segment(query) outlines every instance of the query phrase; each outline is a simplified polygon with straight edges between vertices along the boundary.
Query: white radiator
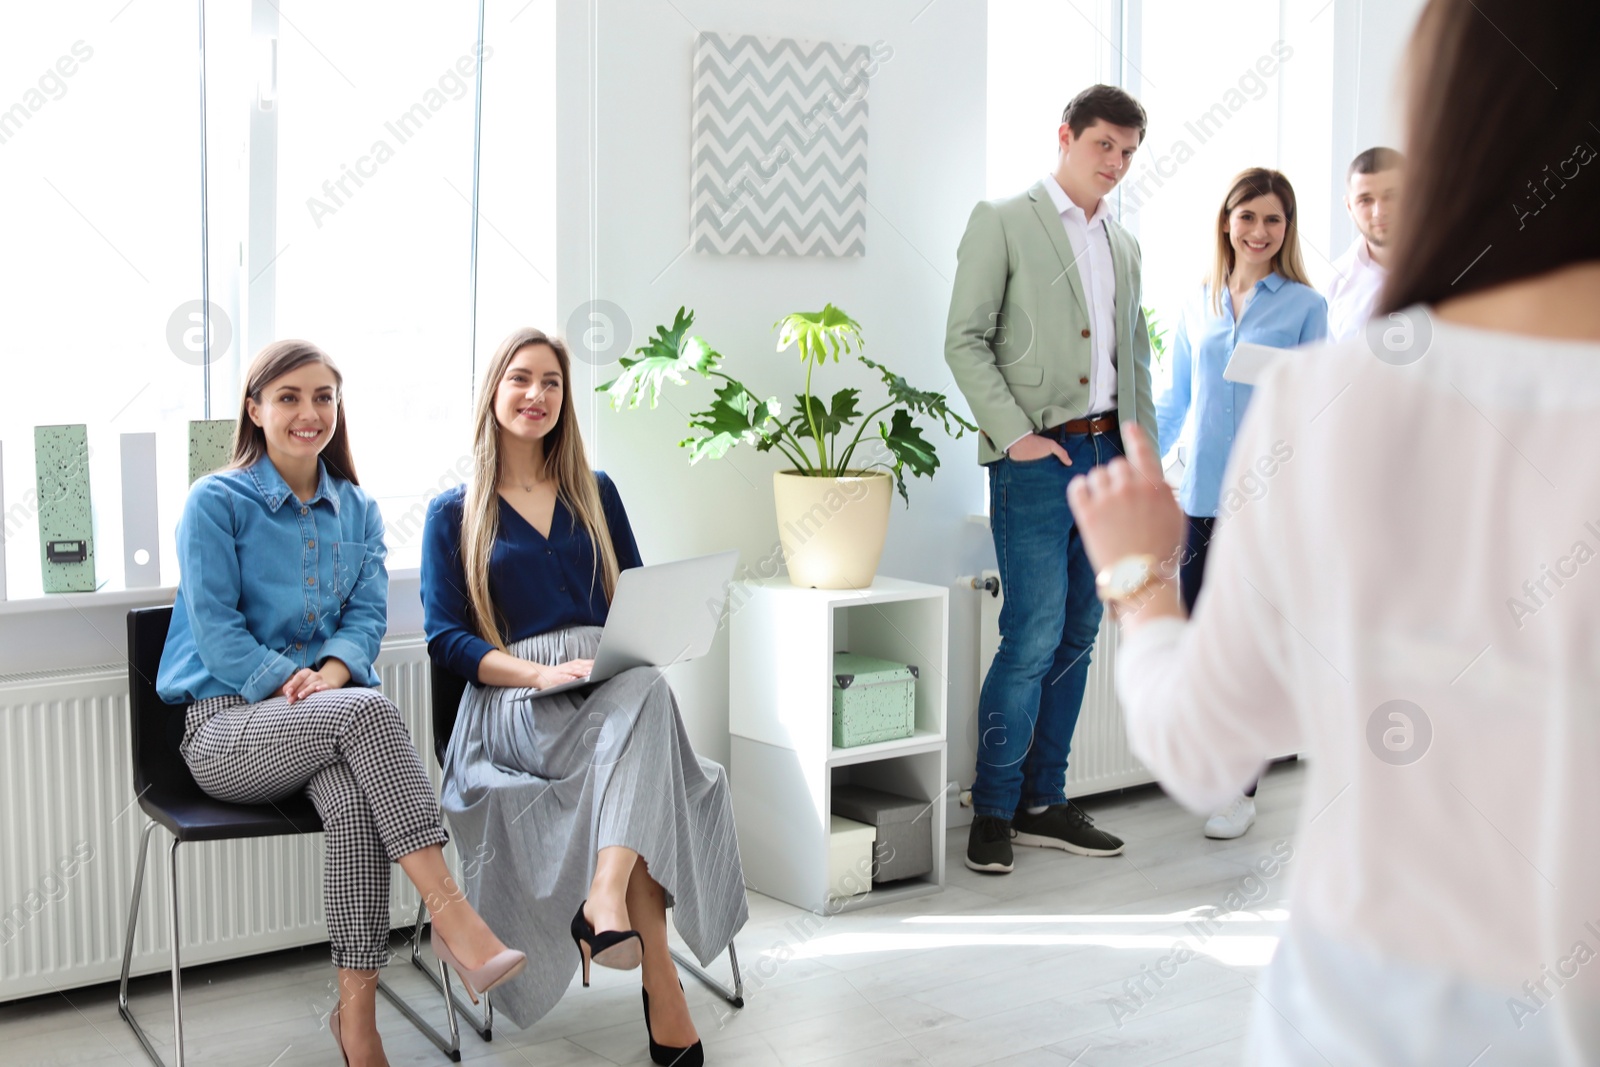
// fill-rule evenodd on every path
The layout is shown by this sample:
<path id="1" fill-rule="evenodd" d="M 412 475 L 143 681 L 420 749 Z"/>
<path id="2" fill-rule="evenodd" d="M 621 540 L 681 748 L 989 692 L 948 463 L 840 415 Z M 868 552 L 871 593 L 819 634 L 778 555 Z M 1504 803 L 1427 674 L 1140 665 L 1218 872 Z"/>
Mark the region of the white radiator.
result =
<path id="1" fill-rule="evenodd" d="M 126 668 L 104 667 L 76 671 L 0 676 L 0 1001 L 111 980 L 118 977 L 139 838 L 147 819 L 135 801 L 132 783 Z M 322 838 L 321 834 L 184 845 L 179 849 L 184 965 L 198 964 L 327 940 L 322 905 Z M 439 773 L 432 754 L 426 646 L 420 635 L 402 635 L 387 641 L 378 662 L 382 690 L 400 707 L 437 787 Z M 169 878 L 165 861 L 171 838 L 163 828 L 152 836 L 133 965 L 135 975 L 167 969 Z M 398 928 L 414 921 L 418 895 L 396 866 L 391 892 L 391 922 Z"/>
<path id="2" fill-rule="evenodd" d="M 1092 655 L 1084 697 L 1069 756 L 1066 791 L 1069 796 L 1082 796 L 1150 782 L 1156 780 L 1130 752 L 1114 687 L 1114 667 L 1118 628 L 1105 613 Z M 1005 593 L 1002 587 L 999 597 L 981 594 L 979 666 L 980 687 L 999 645 L 999 615 Z M 985 571 L 982 577 L 999 581 L 998 571 Z"/>

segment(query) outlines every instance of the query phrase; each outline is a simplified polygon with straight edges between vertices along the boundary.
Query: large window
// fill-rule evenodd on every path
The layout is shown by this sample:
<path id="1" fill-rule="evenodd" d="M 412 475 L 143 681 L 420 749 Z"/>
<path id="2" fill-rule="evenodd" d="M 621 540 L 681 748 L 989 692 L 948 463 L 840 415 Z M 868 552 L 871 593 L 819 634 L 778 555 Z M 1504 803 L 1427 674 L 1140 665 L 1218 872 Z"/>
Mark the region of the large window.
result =
<path id="1" fill-rule="evenodd" d="M 280 28 L 276 260 L 267 270 L 277 275 L 274 335 L 312 338 L 337 360 L 346 378 L 345 404 L 358 471 L 396 532 L 390 539 L 398 564 L 413 563 L 421 514 L 405 519 L 413 497 L 445 474 L 469 443 L 472 308 L 470 283 L 477 22 L 476 2 L 450 1 L 407 9 L 405 18 L 374 18 L 366 5 L 282 5 L 295 26 Z"/>
<path id="2" fill-rule="evenodd" d="M 346 378 L 346 409 L 360 478 L 385 513 L 392 567 L 416 565 L 426 502 L 468 470 L 474 373 L 500 336 L 524 322 L 549 326 L 554 306 L 554 124 L 553 1 L 488 5 L 481 48 L 476 0 L 447 0 L 386 19 L 359 5 L 283 4 L 254 0 L 254 26 L 239 25 L 230 40 L 250 40 L 255 60 L 234 65 L 228 93 L 246 119 L 215 118 L 228 135 L 230 151 L 246 162 L 233 203 L 238 257 L 220 257 L 213 237 L 212 288 L 227 292 L 244 321 L 241 363 L 273 336 L 313 339 L 337 360 Z M 474 195 L 478 201 L 476 323 L 472 298 Z M 483 127 L 477 128 L 479 75 L 483 80 Z M 476 193 L 473 158 L 481 152 Z M 234 398 L 239 383 L 221 385 Z"/>
<path id="3" fill-rule="evenodd" d="M 987 129 L 987 196 L 1002 197 L 1023 191 L 1056 167 L 1058 131 L 1064 106 L 1080 91 L 1097 82 L 1117 83 L 1115 5 L 1108 0 L 1062 0 L 1046 3 L 994 0 L 989 5 Z"/>
<path id="4" fill-rule="evenodd" d="M 476 366 L 510 327 L 530 323 L 554 330 L 554 0 L 488 5 L 480 49 L 478 0 L 449 0 L 405 9 L 271 0 L 205 3 L 204 154 L 202 144 L 198 3 L 8 5 L 0 19 L 0 192 L 9 206 L 0 261 L 4 382 L 0 400 L 9 597 L 37 595 L 41 587 L 33 499 L 33 426 L 56 423 L 89 424 L 98 581 L 115 589 L 122 581 L 119 433 L 157 432 L 163 582 L 177 581 L 172 534 L 187 491 L 188 421 L 236 416 L 244 367 L 264 343 L 283 336 L 311 338 L 340 363 L 358 471 L 390 523 L 391 566 L 416 565 L 426 499 L 461 478 Z M 473 300 L 474 153 L 481 148 L 476 306 Z M 201 293 L 210 299 L 210 364 L 205 364 Z M 208 269 L 202 270 L 202 217 L 207 230 Z M 481 72 L 484 122 L 476 123 Z"/>
<path id="5" fill-rule="evenodd" d="M 1224 6 L 1180 0 L 1064 0 L 1060 3 L 997 0 L 989 5 L 989 195 L 1000 196 L 1021 190 L 1055 165 L 1054 133 L 1063 104 L 1079 89 L 1096 81 L 1123 85 L 1141 101 L 1150 119 L 1146 137 L 1115 197 L 1118 218 L 1142 243 L 1144 300 L 1164 327 L 1176 325 L 1182 304 L 1196 292 L 1214 256 L 1216 216 L 1232 177 L 1247 166 L 1283 169 L 1298 192 L 1303 255 L 1314 284 L 1326 281 L 1329 270 L 1326 235 L 1338 192 L 1330 183 L 1332 15 L 1324 4 L 1304 5 L 1287 0 L 1236 0 Z"/>
<path id="6" fill-rule="evenodd" d="M 198 296 L 200 238 L 199 117 L 195 47 L 198 15 L 193 3 L 6 4 L 0 11 L 0 197 L 6 207 L 0 246 L 0 444 L 3 448 L 7 592 L 14 599 L 41 593 L 33 440 L 34 426 L 79 422 L 90 426 L 90 477 L 97 516 L 96 553 L 101 580 L 121 578 L 120 433 L 157 432 L 160 453 L 181 469 L 188 420 L 202 415 L 200 360 L 186 346 L 196 335 L 183 307 Z M 165 526 L 177 515 L 170 505 L 162 516 Z"/>
<path id="7" fill-rule="evenodd" d="M 1179 0 L 1143 0 L 1139 96 L 1151 120 L 1146 139 L 1121 190 L 1123 218 L 1135 216 L 1143 251 L 1144 299 L 1165 323 L 1175 325 L 1183 302 L 1195 291 L 1214 258 L 1216 215 L 1233 176 L 1248 166 L 1279 166 L 1279 70 L 1292 50 L 1280 37 L 1278 0 L 1233 0 L 1222 17 L 1214 6 Z"/>

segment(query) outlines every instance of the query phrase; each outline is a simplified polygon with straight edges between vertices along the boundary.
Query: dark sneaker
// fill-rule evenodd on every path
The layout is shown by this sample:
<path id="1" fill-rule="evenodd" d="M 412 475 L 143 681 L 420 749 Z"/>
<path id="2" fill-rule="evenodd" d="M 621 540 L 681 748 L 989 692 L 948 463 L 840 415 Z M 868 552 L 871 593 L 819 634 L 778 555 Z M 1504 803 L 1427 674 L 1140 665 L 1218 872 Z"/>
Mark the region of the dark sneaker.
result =
<path id="1" fill-rule="evenodd" d="M 1014 868 L 1012 844 L 1013 833 L 1010 821 L 997 817 L 979 815 L 974 818 L 970 828 L 965 864 L 971 870 L 990 873 L 1010 873 Z"/>
<path id="2" fill-rule="evenodd" d="M 1026 809 L 1018 810 L 1013 821 L 1015 844 L 1059 849 L 1085 856 L 1111 856 L 1122 852 L 1125 843 L 1119 838 L 1095 827 L 1092 819 L 1075 805 L 1068 803 L 1049 806 L 1043 813 L 1029 814 Z"/>

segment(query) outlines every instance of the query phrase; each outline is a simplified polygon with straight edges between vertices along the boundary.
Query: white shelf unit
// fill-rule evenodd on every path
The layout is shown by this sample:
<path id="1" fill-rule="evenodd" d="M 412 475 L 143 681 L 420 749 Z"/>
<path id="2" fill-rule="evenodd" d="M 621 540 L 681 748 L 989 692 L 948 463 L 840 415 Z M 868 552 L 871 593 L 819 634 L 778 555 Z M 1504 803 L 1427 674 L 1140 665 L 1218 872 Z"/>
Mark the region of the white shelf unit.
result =
<path id="1" fill-rule="evenodd" d="M 937 892 L 944 882 L 948 613 L 947 588 L 879 576 L 868 589 L 823 590 L 795 587 L 783 579 L 743 583 L 732 617 L 730 637 L 730 778 L 740 848 L 749 888 L 799 907 L 829 913 Z M 932 824 L 934 867 L 928 876 L 890 884 L 857 897 L 829 900 L 827 889 L 828 829 L 833 786 L 849 782 L 928 801 Z M 917 666 L 914 735 L 908 738 L 848 748 L 832 745 L 832 653 L 845 650 Z"/>

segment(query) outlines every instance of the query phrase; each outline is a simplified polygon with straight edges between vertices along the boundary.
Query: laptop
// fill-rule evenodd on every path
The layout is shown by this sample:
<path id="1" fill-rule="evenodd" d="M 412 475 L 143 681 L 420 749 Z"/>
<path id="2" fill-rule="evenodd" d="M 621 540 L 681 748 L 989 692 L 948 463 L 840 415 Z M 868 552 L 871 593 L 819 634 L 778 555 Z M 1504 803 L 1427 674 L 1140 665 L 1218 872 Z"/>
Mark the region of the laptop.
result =
<path id="1" fill-rule="evenodd" d="M 738 556 L 736 549 L 695 558 L 626 570 L 620 573 L 589 676 L 529 693 L 531 700 L 600 682 L 637 666 L 665 667 L 706 655 L 717 631 Z"/>

